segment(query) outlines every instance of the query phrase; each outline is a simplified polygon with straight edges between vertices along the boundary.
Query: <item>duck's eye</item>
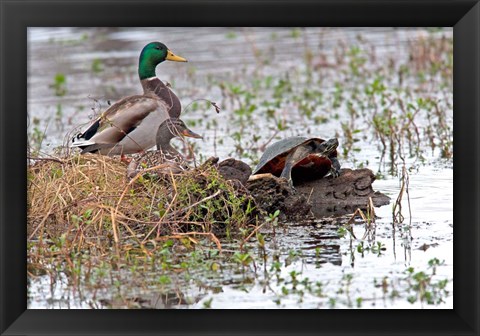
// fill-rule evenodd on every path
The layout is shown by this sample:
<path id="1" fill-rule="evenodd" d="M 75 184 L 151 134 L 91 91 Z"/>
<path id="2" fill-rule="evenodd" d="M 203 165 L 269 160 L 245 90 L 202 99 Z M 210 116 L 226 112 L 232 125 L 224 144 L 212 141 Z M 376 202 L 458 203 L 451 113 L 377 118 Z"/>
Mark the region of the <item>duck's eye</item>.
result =
<path id="1" fill-rule="evenodd" d="M 154 49 L 161 50 L 163 49 L 159 46 L 158 46 Z"/>

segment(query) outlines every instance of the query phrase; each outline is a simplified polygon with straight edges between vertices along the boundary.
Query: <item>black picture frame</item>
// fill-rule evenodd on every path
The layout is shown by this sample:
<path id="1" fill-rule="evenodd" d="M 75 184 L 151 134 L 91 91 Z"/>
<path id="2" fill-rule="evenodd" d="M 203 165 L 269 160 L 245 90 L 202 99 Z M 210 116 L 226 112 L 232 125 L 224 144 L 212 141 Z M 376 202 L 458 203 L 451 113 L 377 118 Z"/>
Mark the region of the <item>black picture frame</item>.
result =
<path id="1" fill-rule="evenodd" d="M 1 157 L 0 182 L 0 334 L 5 335 L 99 335 L 108 334 L 129 335 L 144 334 L 167 335 L 291 335 L 336 334 L 369 335 L 378 334 L 479 335 L 479 267 L 480 263 L 479 206 L 480 46 L 480 4 L 474 0 L 440 1 L 418 0 L 278 1 L 205 1 L 137 1 L 131 0 L 103 1 L 34 1 L 0 0 L 1 49 L 0 68 L 0 153 Z M 454 135 L 455 145 L 454 174 L 454 310 L 297 310 L 261 310 L 182 310 L 121 311 L 111 310 L 26 310 L 26 151 L 27 101 L 26 97 L 27 61 L 27 30 L 28 26 L 351 26 L 454 26 Z"/>

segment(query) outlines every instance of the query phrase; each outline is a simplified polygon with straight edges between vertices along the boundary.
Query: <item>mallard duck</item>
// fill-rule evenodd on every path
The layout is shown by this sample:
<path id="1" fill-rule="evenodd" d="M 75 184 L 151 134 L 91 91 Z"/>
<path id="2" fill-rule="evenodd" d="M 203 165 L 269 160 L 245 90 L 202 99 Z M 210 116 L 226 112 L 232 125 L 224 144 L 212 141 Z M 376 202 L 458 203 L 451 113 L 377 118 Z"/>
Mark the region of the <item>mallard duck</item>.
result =
<path id="1" fill-rule="evenodd" d="M 163 100 L 167 105 L 169 115 L 176 118 L 180 117 L 181 111 L 181 104 L 179 99 L 172 90 L 169 89 L 156 75 L 155 69 L 158 64 L 166 60 L 181 62 L 188 62 L 185 58 L 176 55 L 167 48 L 163 43 L 157 42 L 151 42 L 144 47 L 140 55 L 139 62 L 138 72 L 141 84 L 145 94 L 151 92 L 155 94 Z"/>
<path id="2" fill-rule="evenodd" d="M 175 55 L 163 44 L 159 42 L 152 42 L 145 46 L 140 54 L 139 67 L 139 75 L 145 94 L 126 97 L 116 103 L 109 108 L 86 129 L 83 133 L 76 136 L 73 140 L 72 146 L 82 148 L 82 153 L 95 152 L 106 155 L 128 154 L 140 152 L 148 149 L 156 144 L 156 134 L 161 124 L 171 116 L 175 117 L 180 114 L 180 103 L 178 99 L 155 75 L 155 67 L 164 60 L 181 61 L 187 61 L 183 58 Z"/>
<path id="3" fill-rule="evenodd" d="M 185 137 L 202 138 L 202 137 L 188 128 L 183 121 L 177 118 L 168 118 L 160 125 L 156 134 L 156 141 L 157 151 L 148 151 L 135 158 L 130 163 L 127 170 L 127 175 L 131 178 L 139 172 L 138 166 L 141 165 L 140 169 L 153 167 L 165 163 L 167 168 L 172 170 L 177 173 L 187 168 L 186 162 L 184 158 L 170 143 L 171 140 L 176 137 Z"/>
<path id="4" fill-rule="evenodd" d="M 183 157 L 170 143 L 171 139 L 175 137 L 184 137 L 203 138 L 200 135 L 190 130 L 181 119 L 177 118 L 169 118 L 162 123 L 159 127 L 156 134 L 156 142 L 157 150 L 167 155 L 174 157 Z"/>

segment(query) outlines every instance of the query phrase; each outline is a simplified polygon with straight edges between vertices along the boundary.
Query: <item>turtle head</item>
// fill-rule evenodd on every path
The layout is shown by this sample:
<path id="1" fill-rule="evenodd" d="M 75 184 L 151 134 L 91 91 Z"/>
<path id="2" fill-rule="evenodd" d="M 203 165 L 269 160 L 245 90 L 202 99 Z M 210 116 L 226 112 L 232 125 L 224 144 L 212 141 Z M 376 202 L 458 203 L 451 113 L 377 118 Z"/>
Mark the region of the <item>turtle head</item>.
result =
<path id="1" fill-rule="evenodd" d="M 334 152 L 337 148 L 339 144 L 338 139 L 336 138 L 332 138 L 330 139 L 325 141 L 317 145 L 317 149 L 316 152 L 321 155 L 324 156 L 328 156 Z"/>
<path id="2" fill-rule="evenodd" d="M 317 147 L 316 152 L 319 156 L 328 158 L 330 161 L 330 169 L 329 171 L 333 178 L 337 178 L 341 174 L 340 170 L 341 166 L 338 160 L 336 150 L 339 144 L 338 139 L 336 138 L 331 138 L 331 139 L 324 141 L 320 143 L 317 143 Z"/>
<path id="3" fill-rule="evenodd" d="M 188 62 L 185 58 L 176 55 L 166 47 L 166 45 L 160 42 L 151 42 L 144 47 L 141 52 L 139 60 L 139 73 L 140 79 L 144 79 L 156 76 L 155 75 L 155 69 L 158 64 L 166 60 L 174 61 L 179 62 Z"/>

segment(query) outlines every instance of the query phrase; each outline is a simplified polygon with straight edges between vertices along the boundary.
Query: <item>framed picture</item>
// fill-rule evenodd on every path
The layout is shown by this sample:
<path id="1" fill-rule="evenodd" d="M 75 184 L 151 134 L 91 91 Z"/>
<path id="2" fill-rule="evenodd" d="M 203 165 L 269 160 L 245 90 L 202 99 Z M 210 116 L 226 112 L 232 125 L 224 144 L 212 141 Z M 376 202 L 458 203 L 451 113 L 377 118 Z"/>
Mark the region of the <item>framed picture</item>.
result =
<path id="1" fill-rule="evenodd" d="M 479 272 L 478 173 L 478 131 L 480 107 L 480 4 L 476 1 L 451 2 L 439 1 L 394 2 L 386 1 L 220 2 L 204 1 L 164 2 L 106 1 L 36 2 L 1 1 L 1 169 L 1 306 L 0 329 L 2 334 L 246 334 L 478 334 Z M 95 118 L 117 101 L 156 76 L 155 67 L 149 72 L 138 65 L 139 83 L 133 58 L 144 57 L 150 42 L 161 32 L 177 44 L 168 44 L 168 59 L 180 62 L 197 58 L 198 64 L 166 62 L 156 70 L 165 74 L 163 85 L 193 102 L 184 104 L 181 118 L 196 137 L 203 136 L 203 144 L 184 145 L 182 155 L 195 154 L 201 163 L 211 156 L 234 157 L 258 168 L 263 162 L 262 151 L 277 139 L 305 135 L 309 139 L 336 123 L 336 134 L 322 134 L 322 153 L 330 159 L 329 173 L 334 176 L 353 168 L 368 167 L 372 154 L 356 136 L 366 130 L 351 116 L 375 113 L 371 126 L 376 128 L 376 140 L 388 142 L 383 150 L 403 159 L 408 154 L 426 160 L 412 149 L 407 153 L 393 147 L 392 130 L 404 127 L 406 138 L 420 136 L 413 116 L 421 112 L 429 125 L 422 134 L 447 163 L 447 171 L 453 172 L 453 216 L 449 208 L 452 198 L 441 198 L 429 189 L 418 206 L 430 207 L 430 214 L 439 218 L 421 227 L 433 241 L 424 242 L 406 234 L 404 256 L 398 260 L 405 276 L 395 278 L 408 283 L 413 294 L 404 293 L 404 300 L 395 300 L 394 276 L 363 283 L 385 293 L 383 300 L 349 293 L 358 271 L 320 283 L 287 267 L 275 273 L 273 263 L 261 271 L 252 257 L 262 249 L 263 230 L 246 231 L 244 240 L 257 239 L 250 252 L 231 251 L 231 261 L 255 274 L 263 272 L 277 278 L 275 296 L 257 297 L 245 281 L 235 288 L 220 284 L 216 290 L 229 292 L 218 296 L 214 289 L 201 291 L 193 305 L 188 298 L 193 295 L 176 292 L 175 299 L 159 296 L 154 303 L 141 301 L 143 297 L 130 293 L 128 285 L 110 277 L 111 286 L 122 292 L 120 304 L 108 298 L 71 303 L 69 295 L 51 295 L 56 301 L 30 299 L 43 286 L 39 281 L 32 287 L 32 269 L 24 262 L 30 257 L 38 230 L 49 217 L 52 206 L 33 228 L 25 225 L 32 195 L 27 193 L 25 152 L 30 160 L 47 146 L 61 145 L 61 133 L 70 139 L 90 141 L 89 131 L 66 132 L 77 124 L 95 125 Z M 326 260 L 320 249 L 333 249 L 335 244 L 303 246 L 281 260 L 286 263 L 296 263 L 297 253 L 305 253 L 315 272 L 336 272 L 324 265 L 348 261 L 351 266 L 370 253 L 370 268 L 391 247 L 373 239 L 368 246 L 355 237 L 354 216 L 343 231 L 335 229 L 335 234 L 351 235 L 351 255 Z M 425 260 L 427 273 L 410 267 L 408 253 L 419 255 L 435 245 L 440 224 L 450 229 L 448 259 L 454 273 L 453 294 L 442 296 L 446 285 L 436 275 L 438 259 Z M 140 245 L 145 249 L 156 249 L 158 244 L 165 244 L 164 252 L 173 258 L 197 243 L 198 236 L 174 236 L 181 244 L 146 238 L 161 229 L 154 227 Z M 393 158 L 390 162 L 399 179 L 400 188 L 408 191 L 390 204 L 395 222 L 396 206 L 420 185 L 408 184 L 409 169 L 395 166 Z M 83 213 L 68 217 L 69 226 L 80 228 L 97 214 L 86 207 Z M 139 253 L 134 248 L 118 249 L 118 223 L 111 219 L 113 253 Z M 411 117 L 391 126 L 397 115 L 388 113 L 389 99 Z M 219 127 L 216 118 L 252 131 L 227 133 Z M 415 90 L 424 90 L 445 98 L 446 106 L 439 106 L 435 99 L 425 101 Z M 288 125 L 286 110 L 292 106 L 300 111 L 297 122 Z M 61 251 L 62 236 L 49 242 L 49 256 Z M 194 247 L 181 267 L 196 269 Z M 384 93 L 389 85 L 405 87 L 395 98 Z M 324 146 L 339 137 L 338 156 Z M 440 169 L 432 169 L 426 181 L 444 178 Z M 436 114 L 441 107 L 454 113 L 446 121 Z M 275 222 L 280 213 L 267 211 L 265 223 Z M 217 272 L 220 263 L 208 258 L 208 271 Z M 36 114 L 48 110 L 52 116 L 46 124 Z M 171 278 L 161 275 L 155 277 L 156 284 L 168 284 Z M 114 59 L 108 56 L 111 49 L 122 50 L 125 54 Z M 263 112 L 267 121 L 251 118 L 253 110 Z M 248 302 L 242 304 L 241 289 L 252 292 Z M 275 150 L 285 153 L 298 145 L 284 144 Z M 39 186 L 37 196 L 48 198 L 48 188 Z M 117 308 L 172 308 L 215 308 L 211 309 L 122 309 Z M 59 133 L 44 142 L 46 129 Z M 372 213 L 355 212 L 369 223 Z M 309 239 L 322 230 L 318 225 L 311 228 Z M 389 68 L 395 75 L 394 83 L 383 70 Z M 74 260 L 69 270 L 85 269 Z M 232 70 L 251 61 L 255 67 Z M 54 291 L 57 279 L 43 287 Z M 404 81 L 416 80 L 411 92 Z M 123 230 L 134 236 L 132 226 L 124 225 Z M 112 257 L 105 269 L 117 268 Z M 178 267 L 165 259 L 161 267 Z M 324 115 L 316 110 L 315 104 L 327 109 Z M 211 245 L 224 243 L 212 235 Z M 304 71 L 295 71 L 299 57 Z M 408 44 L 413 35 L 422 43 Z M 412 70 L 397 60 L 406 58 Z M 350 113 L 350 123 L 338 116 Z M 205 195 L 196 204 L 217 196 Z M 257 98 L 267 91 L 272 99 Z M 431 43 L 428 36 L 443 36 Z M 392 57 L 394 48 L 398 48 L 398 59 Z M 456 144 L 453 170 L 453 136 Z M 100 276 L 90 278 L 100 286 Z M 292 178 L 281 167 L 282 177 Z M 169 210 L 157 208 L 158 216 Z M 325 294 L 323 285 L 335 294 Z M 366 157 L 353 155 L 363 150 Z M 335 71 L 349 74 L 335 77 Z M 402 95 L 415 99 L 402 101 Z M 220 142 L 217 133 L 226 135 Z M 114 44 L 128 42 L 129 47 Z"/>

